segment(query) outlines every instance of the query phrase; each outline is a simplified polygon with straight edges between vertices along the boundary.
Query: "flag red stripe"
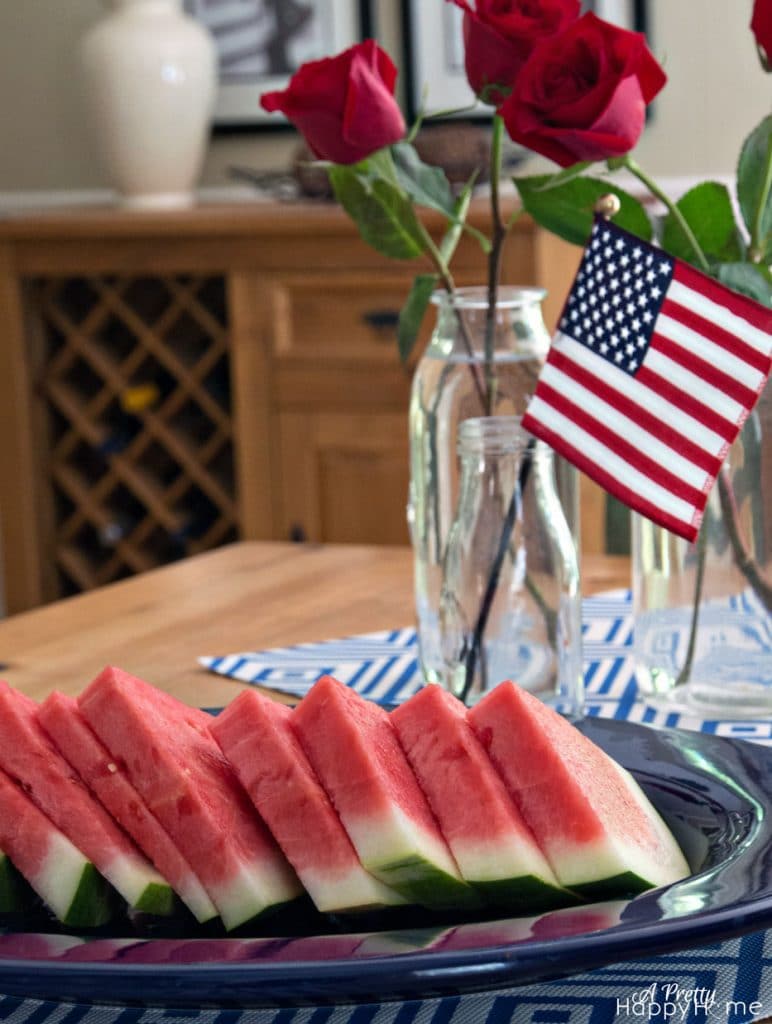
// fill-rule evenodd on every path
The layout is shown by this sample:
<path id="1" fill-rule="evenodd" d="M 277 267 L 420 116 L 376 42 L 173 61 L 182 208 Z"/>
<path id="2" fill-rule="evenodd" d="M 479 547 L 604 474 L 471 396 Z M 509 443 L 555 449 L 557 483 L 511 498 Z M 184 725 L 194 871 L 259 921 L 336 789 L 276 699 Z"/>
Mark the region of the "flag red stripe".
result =
<path id="1" fill-rule="evenodd" d="M 702 496 L 701 504 L 697 506 L 693 521 L 688 523 L 663 511 L 659 505 L 646 499 L 643 495 L 621 484 L 617 478 L 566 441 L 565 437 L 554 432 L 526 413 L 521 426 L 548 444 L 574 464 L 588 476 L 610 493 L 635 510 L 659 524 L 691 542 L 696 539 L 702 514 L 707 500 L 707 495 Z"/>
<path id="2" fill-rule="evenodd" d="M 651 338 L 649 348 L 658 351 L 685 369 L 690 371 L 744 407 L 751 408 L 757 399 L 756 392 L 747 387 L 676 342 L 655 331 Z"/>
<path id="3" fill-rule="evenodd" d="M 734 439 L 739 426 L 732 423 L 716 413 L 697 399 L 647 367 L 645 364 L 637 371 L 635 379 L 673 404 L 680 407 L 687 414 L 725 439 L 729 445 Z"/>
<path id="4" fill-rule="evenodd" d="M 662 304 L 661 313 L 671 317 L 690 329 L 701 335 L 760 372 L 766 374 L 769 370 L 769 357 L 755 348 L 744 343 L 739 337 L 720 326 L 706 319 L 693 310 L 681 305 L 669 297 Z"/>
<path id="5" fill-rule="evenodd" d="M 542 380 L 539 389 L 539 398 L 574 423 L 635 469 L 683 501 L 698 507 L 703 499 L 703 491 L 689 484 L 607 427 L 596 418 L 562 395 Z"/>
<path id="6" fill-rule="evenodd" d="M 766 308 L 748 297 L 736 293 L 720 283 L 680 260 L 675 260 L 673 278 L 685 286 L 694 290 L 731 311 L 762 331 L 772 334 L 772 310 Z"/>
<path id="7" fill-rule="evenodd" d="M 584 368 L 575 363 L 567 356 L 553 346 L 549 355 L 549 363 L 569 377 L 606 402 L 616 410 L 631 419 L 642 429 L 680 454 L 705 472 L 715 476 L 721 466 L 721 460 L 716 458 L 648 411 L 629 396 L 617 390 Z"/>

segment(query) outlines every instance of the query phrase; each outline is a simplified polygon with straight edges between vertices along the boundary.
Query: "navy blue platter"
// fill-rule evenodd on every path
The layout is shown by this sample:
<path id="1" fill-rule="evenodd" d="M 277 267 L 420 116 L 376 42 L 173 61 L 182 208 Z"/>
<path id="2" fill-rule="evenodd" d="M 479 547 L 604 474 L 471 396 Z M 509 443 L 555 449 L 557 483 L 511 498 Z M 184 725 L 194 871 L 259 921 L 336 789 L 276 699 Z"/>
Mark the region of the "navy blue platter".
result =
<path id="1" fill-rule="evenodd" d="M 393 922 L 389 929 L 347 931 L 340 923 L 254 937 L 149 937 L 115 933 L 84 937 L 59 932 L 6 930 L 0 936 L 0 993 L 44 999 L 227 1008 L 378 1001 L 488 990 L 546 980 L 612 963 L 713 942 L 772 925 L 772 832 L 768 807 L 772 790 L 772 751 L 752 744 L 677 730 L 659 731 L 629 723 L 588 718 L 579 728 L 634 774 L 675 833 L 695 873 L 686 880 L 632 899 L 552 912 L 538 917 L 500 920 Z"/>

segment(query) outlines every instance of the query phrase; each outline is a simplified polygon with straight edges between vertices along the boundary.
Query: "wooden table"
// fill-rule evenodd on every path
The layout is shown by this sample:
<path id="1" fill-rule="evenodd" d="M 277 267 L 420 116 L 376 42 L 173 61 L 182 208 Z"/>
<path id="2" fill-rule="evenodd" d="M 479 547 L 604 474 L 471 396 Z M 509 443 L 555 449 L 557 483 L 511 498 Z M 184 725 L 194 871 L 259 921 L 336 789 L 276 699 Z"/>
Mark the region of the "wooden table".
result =
<path id="1" fill-rule="evenodd" d="M 223 705 L 235 696 L 242 684 L 226 682 L 198 667 L 196 657 L 318 640 L 407 625 L 413 621 L 412 552 L 404 548 L 245 542 L 222 548 L 91 592 L 0 621 L 0 674 L 13 686 L 40 700 L 53 689 L 76 694 L 107 664 L 115 664 L 197 706 Z M 587 555 L 583 561 L 583 593 L 629 585 L 629 559 L 621 557 Z"/>

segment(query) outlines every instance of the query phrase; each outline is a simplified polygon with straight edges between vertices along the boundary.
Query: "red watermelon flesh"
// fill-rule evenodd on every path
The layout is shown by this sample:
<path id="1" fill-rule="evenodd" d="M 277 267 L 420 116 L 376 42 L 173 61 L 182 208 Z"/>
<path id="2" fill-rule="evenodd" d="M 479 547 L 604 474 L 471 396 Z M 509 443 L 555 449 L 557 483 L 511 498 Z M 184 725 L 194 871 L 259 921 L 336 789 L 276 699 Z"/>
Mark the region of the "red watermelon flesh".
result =
<path id="1" fill-rule="evenodd" d="M 387 712 L 329 676 L 318 680 L 294 711 L 291 721 L 305 752 L 341 820 L 365 869 L 409 900 L 430 907 L 451 907 L 473 904 L 476 897 L 463 880 L 398 741 Z"/>
<path id="2" fill-rule="evenodd" d="M 63 923 L 74 926 L 97 927 L 111 918 L 111 899 L 109 887 L 87 859 L 4 771 L 0 770 L 0 846 L 12 860 L 14 865 L 44 902 Z"/>
<path id="3" fill-rule="evenodd" d="M 323 912 L 341 912 L 404 903 L 403 898 L 365 871 L 337 815 L 303 751 L 291 726 L 292 712 L 290 708 L 253 691 L 244 691 L 212 722 L 211 731 L 263 819 L 269 827 L 318 909 Z"/>
<path id="4" fill-rule="evenodd" d="M 217 916 L 217 911 L 202 884 L 158 820 L 150 811 L 122 768 L 114 760 L 81 713 L 75 698 L 54 691 L 38 708 L 38 720 L 61 753 L 99 801 L 132 838 L 189 908 L 199 922 L 205 922 Z"/>
<path id="5" fill-rule="evenodd" d="M 90 793 L 46 735 L 38 721 L 36 702 L 0 681 L 0 767 L 21 784 L 32 800 L 95 866 L 133 908 L 157 914 L 169 914 L 173 907 L 173 894 L 168 884 L 139 851 L 134 844 Z"/>
<path id="6" fill-rule="evenodd" d="M 468 712 L 469 720 L 551 864 L 560 883 L 592 899 L 628 895 L 679 880 L 690 872 L 678 845 L 631 776 L 561 716 L 512 682 L 501 683 Z"/>
<path id="7" fill-rule="evenodd" d="M 203 883 L 228 929 L 233 929 L 269 909 L 294 899 L 303 892 L 295 875 L 255 811 L 208 728 L 211 719 L 166 695 L 159 696 L 156 688 L 116 668 L 105 668 L 78 699 L 80 710 Z"/>
<path id="8" fill-rule="evenodd" d="M 465 880 L 476 887 L 486 901 L 501 908 L 530 910 L 564 905 L 577 900 L 559 886 L 550 866 L 468 722 L 464 704 L 439 686 L 431 685 L 425 687 L 390 714 L 391 722 Z"/>

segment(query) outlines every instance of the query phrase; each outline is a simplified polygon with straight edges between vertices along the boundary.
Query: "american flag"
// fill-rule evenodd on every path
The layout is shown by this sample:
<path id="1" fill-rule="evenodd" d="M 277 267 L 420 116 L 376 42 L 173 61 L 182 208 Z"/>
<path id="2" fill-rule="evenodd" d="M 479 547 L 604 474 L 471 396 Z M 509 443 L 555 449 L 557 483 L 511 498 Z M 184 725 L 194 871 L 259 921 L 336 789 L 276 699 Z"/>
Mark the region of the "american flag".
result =
<path id="1" fill-rule="evenodd" d="M 697 535 L 708 495 L 730 446 L 761 393 L 772 366 L 772 310 L 734 292 L 689 266 L 604 220 L 597 218 L 546 362 L 522 424 L 627 505 L 691 542 Z"/>

